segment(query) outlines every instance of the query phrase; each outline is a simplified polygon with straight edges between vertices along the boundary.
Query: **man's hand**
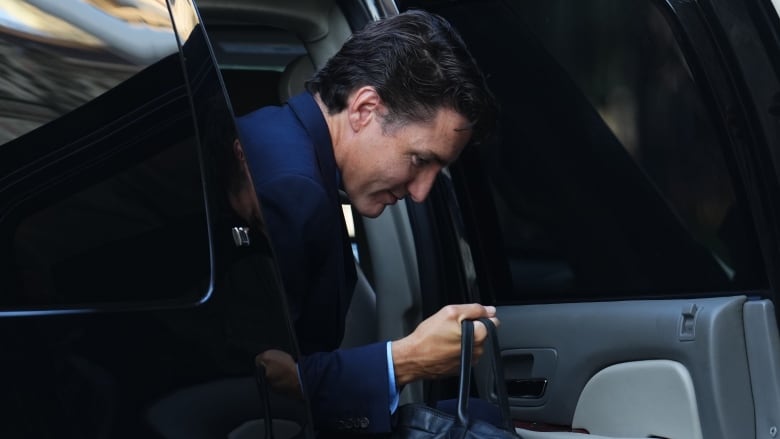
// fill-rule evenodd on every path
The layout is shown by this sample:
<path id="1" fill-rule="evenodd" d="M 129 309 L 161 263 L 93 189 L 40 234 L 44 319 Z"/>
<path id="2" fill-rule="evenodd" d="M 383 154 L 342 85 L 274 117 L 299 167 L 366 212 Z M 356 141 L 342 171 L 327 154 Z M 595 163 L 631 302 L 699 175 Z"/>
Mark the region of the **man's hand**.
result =
<path id="1" fill-rule="evenodd" d="M 489 317 L 497 327 L 499 322 L 495 315 L 495 307 L 476 304 L 465 304 L 463 305 L 448 305 L 418 325 L 410 335 L 392 342 L 392 352 L 397 386 L 401 386 L 416 380 L 437 378 L 456 373 L 459 367 L 461 346 L 461 321 Z M 475 322 L 474 341 L 474 357 L 477 358 L 482 354 L 484 342 L 487 336 L 487 330 L 481 322 Z"/>
<path id="2" fill-rule="evenodd" d="M 271 349 L 258 354 L 255 359 L 256 365 L 263 365 L 266 372 L 266 378 L 269 384 L 274 391 L 303 399 L 300 383 L 298 378 L 298 374 L 296 364 L 292 357 L 286 352 L 279 350 Z"/>

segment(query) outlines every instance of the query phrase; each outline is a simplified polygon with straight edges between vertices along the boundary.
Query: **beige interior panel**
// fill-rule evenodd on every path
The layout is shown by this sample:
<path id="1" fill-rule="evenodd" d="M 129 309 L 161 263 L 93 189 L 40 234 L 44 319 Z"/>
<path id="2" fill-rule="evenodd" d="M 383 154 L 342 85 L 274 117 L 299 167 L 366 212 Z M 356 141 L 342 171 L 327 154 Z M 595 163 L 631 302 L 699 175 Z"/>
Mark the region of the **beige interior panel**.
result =
<path id="1" fill-rule="evenodd" d="M 594 435 L 613 437 L 632 437 L 636 438 L 661 437 L 676 439 L 702 439 L 701 427 L 693 383 L 689 372 L 681 363 L 668 360 L 648 360 L 616 364 L 600 371 L 590 379 L 583 390 L 577 404 L 572 424 L 573 428 L 582 428 Z"/>

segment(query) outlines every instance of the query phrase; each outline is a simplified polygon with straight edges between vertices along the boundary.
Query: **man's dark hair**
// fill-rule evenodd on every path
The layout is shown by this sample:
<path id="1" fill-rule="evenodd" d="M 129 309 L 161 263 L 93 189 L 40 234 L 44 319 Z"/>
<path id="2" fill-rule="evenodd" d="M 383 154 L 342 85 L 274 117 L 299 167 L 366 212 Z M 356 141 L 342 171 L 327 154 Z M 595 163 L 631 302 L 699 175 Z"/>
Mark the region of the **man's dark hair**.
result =
<path id="1" fill-rule="evenodd" d="M 440 16 L 420 10 L 410 10 L 401 14 L 370 23 L 347 40 L 341 49 L 306 84 L 307 90 L 313 94 L 318 93 L 331 114 L 345 110 L 350 93 L 363 86 L 374 86 L 388 111 L 383 122 L 387 124 L 400 124 L 431 121 L 439 109 L 446 108 L 456 111 L 471 123 L 472 141 L 479 142 L 492 131 L 496 112 L 496 103 L 485 82 L 484 77 L 460 36 L 452 26 Z"/>

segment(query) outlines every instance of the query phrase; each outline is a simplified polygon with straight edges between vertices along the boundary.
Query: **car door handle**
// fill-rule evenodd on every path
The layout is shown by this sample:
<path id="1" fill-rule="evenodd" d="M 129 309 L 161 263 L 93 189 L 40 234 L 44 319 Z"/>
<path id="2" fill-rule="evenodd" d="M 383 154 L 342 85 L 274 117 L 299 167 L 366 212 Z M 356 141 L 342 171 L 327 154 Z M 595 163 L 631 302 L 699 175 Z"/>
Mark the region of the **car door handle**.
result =
<path id="1" fill-rule="evenodd" d="M 506 380 L 505 383 L 508 395 L 511 398 L 525 398 L 523 399 L 539 398 L 543 396 L 546 390 L 548 380 L 544 378 L 533 378 L 531 379 L 514 379 Z"/>

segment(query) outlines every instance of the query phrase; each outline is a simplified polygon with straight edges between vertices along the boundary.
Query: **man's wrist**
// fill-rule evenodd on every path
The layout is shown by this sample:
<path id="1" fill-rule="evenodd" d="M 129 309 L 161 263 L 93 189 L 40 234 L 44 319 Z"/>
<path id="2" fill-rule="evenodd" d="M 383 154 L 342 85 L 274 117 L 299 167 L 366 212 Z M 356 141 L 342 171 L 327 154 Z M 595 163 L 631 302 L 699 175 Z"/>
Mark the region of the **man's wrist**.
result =
<path id="1" fill-rule="evenodd" d="M 417 372 L 418 368 L 414 358 L 411 342 L 408 337 L 391 342 L 391 347 L 393 362 L 393 366 L 395 373 L 395 381 L 397 386 L 401 387 L 414 381 L 419 378 Z"/>

